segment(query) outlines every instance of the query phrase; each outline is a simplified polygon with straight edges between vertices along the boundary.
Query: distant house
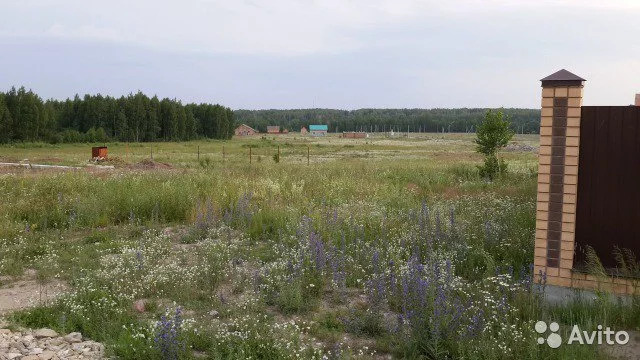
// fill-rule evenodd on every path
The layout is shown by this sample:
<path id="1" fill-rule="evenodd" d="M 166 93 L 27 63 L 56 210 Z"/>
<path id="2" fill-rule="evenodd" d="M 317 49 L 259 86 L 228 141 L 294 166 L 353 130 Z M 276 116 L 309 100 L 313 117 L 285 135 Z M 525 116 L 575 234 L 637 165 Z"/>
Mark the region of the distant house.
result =
<path id="1" fill-rule="evenodd" d="M 312 136 L 324 136 L 327 134 L 328 130 L 328 125 L 310 125 L 309 128 L 309 132 L 310 132 Z"/>
<path id="2" fill-rule="evenodd" d="M 343 132 L 342 137 L 345 138 L 367 138 L 368 136 L 369 135 L 365 132 Z"/>
<path id="3" fill-rule="evenodd" d="M 267 126 L 267 133 L 270 134 L 279 134 L 280 132 L 280 126 Z"/>
<path id="4" fill-rule="evenodd" d="M 306 135 L 308 132 L 307 128 L 303 126 L 300 131 L 300 132 L 302 135 Z"/>
<path id="5" fill-rule="evenodd" d="M 254 135 L 259 132 L 256 131 L 256 130 L 245 124 L 242 124 L 236 128 L 234 132 L 236 136 L 245 136 Z"/>

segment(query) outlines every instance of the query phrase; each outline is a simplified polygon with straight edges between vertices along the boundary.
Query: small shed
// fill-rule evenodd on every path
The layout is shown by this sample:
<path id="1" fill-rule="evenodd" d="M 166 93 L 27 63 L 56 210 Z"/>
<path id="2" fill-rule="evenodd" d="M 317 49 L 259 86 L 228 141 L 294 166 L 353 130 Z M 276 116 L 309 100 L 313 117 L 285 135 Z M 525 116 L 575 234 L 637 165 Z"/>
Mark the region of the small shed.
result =
<path id="1" fill-rule="evenodd" d="M 245 136 L 254 135 L 258 132 L 256 130 L 245 124 L 242 124 L 236 128 L 234 132 L 236 136 Z"/>
<path id="2" fill-rule="evenodd" d="M 280 126 L 267 126 L 267 133 L 270 134 L 279 134 L 280 132 Z"/>
<path id="3" fill-rule="evenodd" d="M 328 125 L 310 125 L 309 128 L 309 132 L 310 132 L 312 136 L 324 136 L 327 134 L 328 130 Z"/>
<path id="4" fill-rule="evenodd" d="M 304 135 L 308 134 L 308 132 L 307 128 L 303 126 L 300 131 L 301 134 Z"/>
<path id="5" fill-rule="evenodd" d="M 101 146 L 99 147 L 92 147 L 92 159 L 103 159 L 107 158 L 107 147 L 105 146 Z"/>

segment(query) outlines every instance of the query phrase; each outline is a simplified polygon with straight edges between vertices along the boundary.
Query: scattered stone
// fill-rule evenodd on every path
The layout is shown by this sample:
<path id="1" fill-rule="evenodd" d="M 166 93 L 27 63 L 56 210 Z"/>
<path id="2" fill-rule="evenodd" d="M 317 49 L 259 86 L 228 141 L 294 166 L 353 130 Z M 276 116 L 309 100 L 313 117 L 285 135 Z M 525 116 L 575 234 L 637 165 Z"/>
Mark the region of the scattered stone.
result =
<path id="1" fill-rule="evenodd" d="M 146 309 L 145 308 L 145 304 L 144 300 L 140 299 L 141 300 L 136 300 L 133 304 L 133 306 L 134 310 L 140 313 L 144 313 Z"/>
<path id="2" fill-rule="evenodd" d="M 217 317 L 219 315 L 218 311 L 214 310 L 213 310 L 208 313 L 208 314 L 213 317 Z"/>
<path id="3" fill-rule="evenodd" d="M 49 341 L 50 345 L 55 346 L 57 346 L 63 344 L 65 341 L 69 341 L 64 339 L 66 338 L 61 337 L 57 337 L 57 338 L 52 339 Z M 74 334 L 76 333 L 72 333 L 70 334 Z"/>
<path id="4" fill-rule="evenodd" d="M 47 360 L 70 359 L 104 359 L 104 345 L 93 341 L 87 340 L 83 341 L 81 333 L 72 333 L 59 337 L 57 333 L 51 329 L 25 330 L 21 332 L 13 332 L 7 329 L 1 329 L 0 334 L 0 359 L 5 360 Z"/>
<path id="5" fill-rule="evenodd" d="M 53 338 L 58 336 L 57 332 L 56 332 L 53 330 L 45 328 L 43 328 L 35 331 L 34 336 L 37 338 L 47 338 L 45 337 Z"/>
<path id="6" fill-rule="evenodd" d="M 82 334 L 78 332 L 73 332 L 68 334 L 63 338 L 65 342 L 71 343 L 77 343 L 82 342 Z M 58 344 L 55 345 L 59 345 L 59 342 Z"/>
<path id="7" fill-rule="evenodd" d="M 52 351 L 45 351 L 39 355 L 39 358 L 42 360 L 51 360 L 55 355 L 56 354 Z"/>

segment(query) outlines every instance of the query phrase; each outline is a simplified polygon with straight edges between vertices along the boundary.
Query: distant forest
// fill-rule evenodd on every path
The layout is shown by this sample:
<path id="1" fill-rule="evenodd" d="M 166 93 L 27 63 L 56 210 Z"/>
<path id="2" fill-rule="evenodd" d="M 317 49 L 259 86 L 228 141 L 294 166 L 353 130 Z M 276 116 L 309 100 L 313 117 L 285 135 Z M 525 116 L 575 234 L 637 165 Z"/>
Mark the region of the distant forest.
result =
<path id="1" fill-rule="evenodd" d="M 327 124 L 330 132 L 355 131 L 380 132 L 392 130 L 402 132 L 461 132 L 473 132 L 489 109 L 479 108 L 460 108 L 456 109 L 362 109 L 349 111 L 343 110 L 321 109 L 263 110 L 235 110 L 236 120 L 238 124 L 244 123 L 262 132 L 266 131 L 266 125 L 278 125 L 291 131 L 299 131 L 301 127 L 313 124 Z M 513 130 L 519 133 L 539 133 L 540 109 L 521 109 L 507 108 L 502 110 L 509 118 Z"/>
<path id="2" fill-rule="evenodd" d="M 179 141 L 201 138 L 230 139 L 235 128 L 234 114 L 232 110 L 221 105 L 201 104 L 184 104 L 174 99 L 159 99 L 155 96 L 151 98 L 140 92 L 117 98 L 99 95 L 76 96 L 72 99 L 44 101 L 36 94 L 23 88 L 13 89 L 5 93 L 0 92 L 0 143 L 25 141 L 70 142 L 135 141 Z"/>
<path id="3" fill-rule="evenodd" d="M 174 99 L 150 97 L 140 92 L 117 98 L 109 96 L 95 95 L 76 96 L 72 99 L 60 100 L 44 100 L 32 91 L 21 88 L 0 93 L 0 143 L 28 141 L 63 142 L 148 141 L 179 141 L 203 138 L 218 139 L 230 139 L 236 126 L 244 123 L 264 133 L 268 125 L 278 125 L 291 131 L 299 131 L 302 127 L 312 124 L 327 124 L 330 132 L 355 131 L 380 132 L 393 130 L 399 132 L 473 132 L 488 109 L 474 108 L 446 109 L 362 109 L 349 111 L 328 109 L 260 110 L 232 110 L 221 105 L 184 103 Z M 502 109 L 511 122 L 513 130 L 519 133 L 539 133 L 539 109 Z"/>

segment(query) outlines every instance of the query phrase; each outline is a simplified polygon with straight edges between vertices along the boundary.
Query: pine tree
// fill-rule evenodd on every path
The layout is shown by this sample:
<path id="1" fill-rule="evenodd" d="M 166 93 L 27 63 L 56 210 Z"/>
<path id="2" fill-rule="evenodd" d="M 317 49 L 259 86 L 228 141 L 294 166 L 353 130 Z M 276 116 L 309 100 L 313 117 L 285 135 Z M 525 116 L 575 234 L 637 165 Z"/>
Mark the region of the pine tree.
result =
<path id="1" fill-rule="evenodd" d="M 219 105 L 203 104 L 183 104 L 178 100 L 150 98 L 139 91 L 126 97 L 115 98 L 98 94 L 94 96 L 88 94 L 81 97 L 77 94 L 73 98 L 62 101 L 52 100 L 43 101 L 38 95 L 22 87 L 18 89 L 14 87 L 9 91 L 0 95 L 2 101 L 0 105 L 0 142 L 21 141 L 105 141 L 109 139 L 124 141 L 154 141 L 161 139 L 168 141 L 180 141 L 203 137 L 225 139 L 232 136 L 235 116 L 231 109 Z"/>
<path id="2" fill-rule="evenodd" d="M 193 111 L 191 106 L 185 106 L 185 140 L 191 140 L 196 138 L 198 129 L 197 128 L 196 120 L 194 116 Z"/>
<path id="3" fill-rule="evenodd" d="M 7 106 L 6 106 L 4 94 L 0 93 L 0 143 L 5 143 L 9 142 L 12 138 L 13 127 L 11 115 Z"/>

